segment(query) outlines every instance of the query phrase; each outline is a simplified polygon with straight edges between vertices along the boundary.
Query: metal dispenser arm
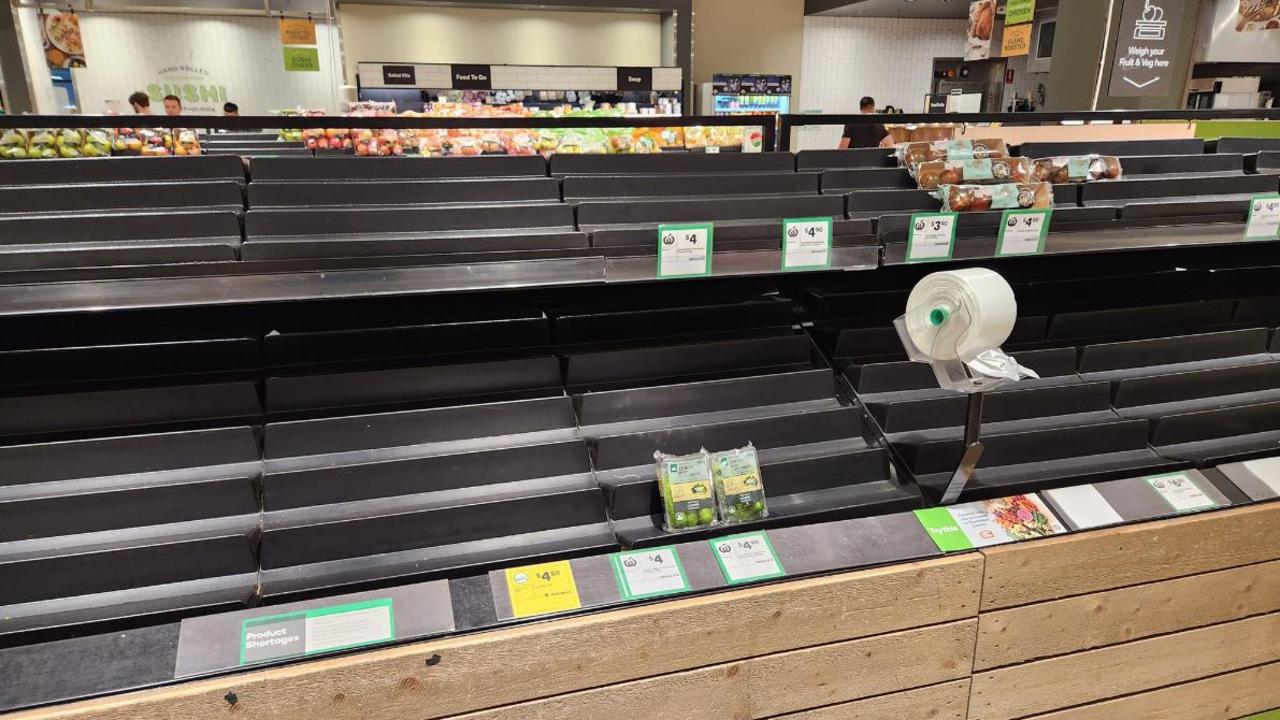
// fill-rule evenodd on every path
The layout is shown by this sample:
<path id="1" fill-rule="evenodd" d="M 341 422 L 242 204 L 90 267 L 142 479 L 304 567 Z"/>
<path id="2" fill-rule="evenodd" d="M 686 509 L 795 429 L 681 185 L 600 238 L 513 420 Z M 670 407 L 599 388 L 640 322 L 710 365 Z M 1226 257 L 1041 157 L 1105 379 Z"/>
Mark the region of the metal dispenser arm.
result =
<path id="1" fill-rule="evenodd" d="M 964 435 L 964 450 L 959 465 L 953 473 L 941 498 L 941 504 L 948 505 L 956 502 L 967 485 L 973 474 L 983 453 L 984 447 L 980 440 L 980 431 L 985 393 L 976 392 L 968 395 L 967 414 Z"/>

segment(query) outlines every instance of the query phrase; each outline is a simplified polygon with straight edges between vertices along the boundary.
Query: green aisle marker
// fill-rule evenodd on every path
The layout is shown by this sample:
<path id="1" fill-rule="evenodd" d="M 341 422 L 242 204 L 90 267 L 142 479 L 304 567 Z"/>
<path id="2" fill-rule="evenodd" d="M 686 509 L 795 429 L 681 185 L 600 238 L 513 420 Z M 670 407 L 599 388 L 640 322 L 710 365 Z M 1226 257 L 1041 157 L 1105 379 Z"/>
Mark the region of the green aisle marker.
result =
<path id="1" fill-rule="evenodd" d="M 1002 216 L 996 252 L 997 257 L 1036 255 L 1043 253 L 1051 219 L 1052 209 L 1028 209 L 1026 210 L 1005 210 Z"/>
<path id="2" fill-rule="evenodd" d="M 679 224 L 659 225 L 657 238 L 658 260 L 658 278 L 681 278 L 707 276 L 711 273 L 711 263 L 714 231 L 712 223 L 700 223 L 696 224 Z"/>
<path id="3" fill-rule="evenodd" d="M 829 217 L 783 219 L 783 234 L 782 271 L 829 268 L 831 264 L 831 249 L 833 220 Z"/>
<path id="4" fill-rule="evenodd" d="M 958 214 L 950 212 L 937 213 L 915 213 L 911 217 L 907 243 L 906 263 L 943 261 L 952 259 Z"/>

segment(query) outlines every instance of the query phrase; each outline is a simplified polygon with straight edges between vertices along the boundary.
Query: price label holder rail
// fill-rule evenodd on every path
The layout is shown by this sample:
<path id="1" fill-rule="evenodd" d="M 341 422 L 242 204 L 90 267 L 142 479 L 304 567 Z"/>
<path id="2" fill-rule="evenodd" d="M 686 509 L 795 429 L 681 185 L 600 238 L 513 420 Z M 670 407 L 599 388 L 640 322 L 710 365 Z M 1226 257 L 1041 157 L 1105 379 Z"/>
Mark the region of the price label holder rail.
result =
<path id="1" fill-rule="evenodd" d="M 1042 495 L 1047 503 L 1056 510 L 1067 526 L 1073 531 L 1094 529 L 1114 525 L 1151 520 L 1232 506 L 1248 502 L 1249 498 L 1218 470 L 1184 470 L 1043 491 Z"/>
<path id="2" fill-rule="evenodd" d="M 1280 499 L 1280 456 L 1269 457 L 1218 466 L 1215 471 L 1220 473 L 1253 501 L 1271 501 Z"/>

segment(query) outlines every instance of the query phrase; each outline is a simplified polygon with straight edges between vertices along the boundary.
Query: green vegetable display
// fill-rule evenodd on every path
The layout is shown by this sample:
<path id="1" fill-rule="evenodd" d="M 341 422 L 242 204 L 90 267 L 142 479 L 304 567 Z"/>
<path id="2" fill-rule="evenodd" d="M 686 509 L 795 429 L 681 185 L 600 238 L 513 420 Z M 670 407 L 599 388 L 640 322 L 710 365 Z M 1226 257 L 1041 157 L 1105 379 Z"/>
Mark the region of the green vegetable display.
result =
<path id="1" fill-rule="evenodd" d="M 725 523 L 739 523 L 762 519 L 768 516 L 764 487 L 757 452 L 751 442 L 744 447 L 712 453 L 710 459 L 719 513 Z"/>
<path id="2" fill-rule="evenodd" d="M 717 524 L 714 493 L 708 454 L 705 449 L 695 453 L 679 456 L 654 452 L 660 491 L 665 511 L 664 530 L 671 532 L 711 526 Z"/>

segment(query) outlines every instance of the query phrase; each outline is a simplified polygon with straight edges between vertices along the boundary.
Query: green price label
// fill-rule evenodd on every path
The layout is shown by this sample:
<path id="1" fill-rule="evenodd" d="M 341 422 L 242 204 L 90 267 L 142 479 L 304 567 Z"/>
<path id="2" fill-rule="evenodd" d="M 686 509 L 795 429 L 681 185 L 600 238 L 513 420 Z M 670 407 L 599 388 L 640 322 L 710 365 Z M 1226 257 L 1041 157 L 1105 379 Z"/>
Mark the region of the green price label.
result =
<path id="1" fill-rule="evenodd" d="M 621 596 L 625 600 L 634 600 L 686 592 L 690 589 L 677 549 L 671 546 L 643 550 L 615 553 L 609 557 Z"/>

